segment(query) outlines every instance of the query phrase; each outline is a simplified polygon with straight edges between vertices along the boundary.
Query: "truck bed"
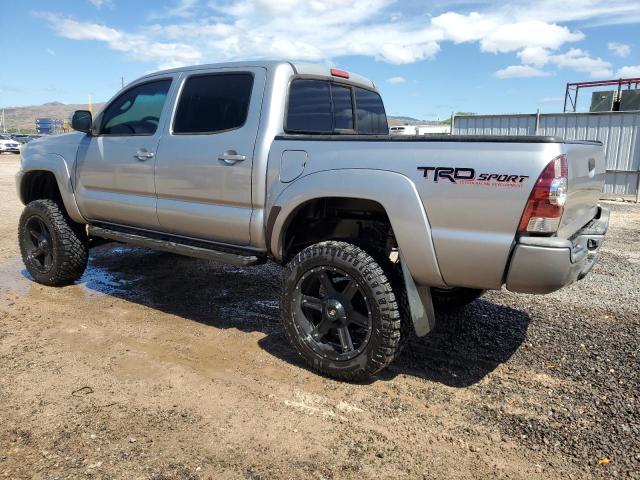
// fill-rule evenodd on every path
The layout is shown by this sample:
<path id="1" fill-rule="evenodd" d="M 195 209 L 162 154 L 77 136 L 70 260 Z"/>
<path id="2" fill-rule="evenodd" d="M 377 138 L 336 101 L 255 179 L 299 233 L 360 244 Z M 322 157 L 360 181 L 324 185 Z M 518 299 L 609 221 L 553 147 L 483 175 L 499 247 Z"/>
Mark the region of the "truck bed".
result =
<path id="1" fill-rule="evenodd" d="M 605 172 L 601 141 L 567 141 L 557 137 L 531 136 L 480 136 L 438 135 L 412 136 L 334 134 L 283 134 L 275 137 L 270 156 L 270 168 L 279 169 L 283 151 L 304 151 L 307 159 L 302 176 L 312 178 L 317 173 L 330 170 L 343 170 L 335 179 L 342 188 L 350 189 L 346 179 L 350 169 L 367 169 L 397 173 L 411 181 L 421 201 L 430 227 L 436 254 L 445 284 L 475 288 L 498 288 L 502 285 L 509 256 L 518 237 L 518 226 L 531 191 L 543 169 L 558 155 L 567 155 L 569 194 L 557 236 L 568 239 L 594 217 Z M 468 172 L 471 180 L 434 178 L 435 168 Z M 398 194 L 389 186 L 381 186 L 380 194 L 393 200 Z M 489 176 L 519 180 L 514 181 L 486 180 Z M 282 186 L 271 184 L 275 197 Z M 275 178 L 275 172 L 268 178 Z"/>

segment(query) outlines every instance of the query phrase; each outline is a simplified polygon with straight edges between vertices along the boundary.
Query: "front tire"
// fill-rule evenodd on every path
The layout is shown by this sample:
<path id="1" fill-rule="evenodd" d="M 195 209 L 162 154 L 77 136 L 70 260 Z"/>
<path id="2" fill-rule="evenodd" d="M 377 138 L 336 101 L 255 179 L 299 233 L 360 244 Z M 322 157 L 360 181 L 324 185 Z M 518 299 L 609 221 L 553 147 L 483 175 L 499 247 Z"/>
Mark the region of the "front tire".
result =
<path id="1" fill-rule="evenodd" d="M 288 264 L 281 299 L 282 320 L 286 336 L 300 355 L 314 370 L 333 378 L 352 381 L 366 379 L 389 365 L 399 353 L 402 345 L 401 337 L 407 330 L 402 328 L 403 318 L 397 298 L 402 292 L 394 292 L 390 278 L 378 262 L 364 250 L 347 242 L 325 241 L 308 247 L 302 251 Z"/>
<path id="2" fill-rule="evenodd" d="M 50 286 L 60 286 L 68 284 L 80 278 L 86 268 L 88 257 L 88 239 L 82 225 L 75 224 L 53 200 L 36 200 L 29 203 L 25 208 L 20 218 L 18 232 L 19 242 L 22 258 L 26 268 L 33 278 L 39 283 Z"/>

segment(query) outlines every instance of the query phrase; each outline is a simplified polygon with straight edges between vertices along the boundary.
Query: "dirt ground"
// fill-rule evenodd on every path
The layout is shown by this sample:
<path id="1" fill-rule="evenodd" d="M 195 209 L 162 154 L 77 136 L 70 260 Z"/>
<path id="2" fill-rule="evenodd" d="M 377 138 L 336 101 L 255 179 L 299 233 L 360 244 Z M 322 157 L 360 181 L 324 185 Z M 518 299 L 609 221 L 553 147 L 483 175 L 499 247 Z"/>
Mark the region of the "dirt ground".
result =
<path id="1" fill-rule="evenodd" d="M 18 155 L 0 155 L 0 478 L 193 478 L 236 479 L 308 478 L 313 479 L 388 478 L 460 479 L 483 478 L 639 478 L 640 454 L 638 323 L 640 288 L 640 206 L 609 203 L 613 211 L 611 230 L 600 261 L 589 278 L 558 293 L 542 297 L 492 291 L 457 315 L 441 316 L 437 330 L 425 339 L 413 339 L 404 355 L 388 370 L 365 385 L 331 381 L 307 370 L 288 345 L 280 326 L 277 301 L 280 267 L 271 264 L 248 270 L 110 243 L 92 250 L 88 271 L 77 284 L 56 290 L 31 282 L 19 258 L 15 229 L 22 206 L 16 198 L 13 176 L 19 165 Z"/>

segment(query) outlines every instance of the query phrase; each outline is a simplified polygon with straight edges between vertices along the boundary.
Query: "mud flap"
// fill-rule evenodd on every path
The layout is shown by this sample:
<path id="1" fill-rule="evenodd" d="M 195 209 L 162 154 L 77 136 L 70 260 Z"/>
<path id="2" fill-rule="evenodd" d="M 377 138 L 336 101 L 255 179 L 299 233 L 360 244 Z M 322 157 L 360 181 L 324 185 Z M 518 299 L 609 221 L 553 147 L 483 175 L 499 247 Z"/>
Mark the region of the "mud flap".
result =
<path id="1" fill-rule="evenodd" d="M 430 287 L 417 286 L 412 277 L 401 254 L 400 255 L 401 263 L 404 281 L 410 310 L 415 332 L 418 337 L 423 337 L 435 328 L 435 314 L 431 295 L 430 291 Z"/>

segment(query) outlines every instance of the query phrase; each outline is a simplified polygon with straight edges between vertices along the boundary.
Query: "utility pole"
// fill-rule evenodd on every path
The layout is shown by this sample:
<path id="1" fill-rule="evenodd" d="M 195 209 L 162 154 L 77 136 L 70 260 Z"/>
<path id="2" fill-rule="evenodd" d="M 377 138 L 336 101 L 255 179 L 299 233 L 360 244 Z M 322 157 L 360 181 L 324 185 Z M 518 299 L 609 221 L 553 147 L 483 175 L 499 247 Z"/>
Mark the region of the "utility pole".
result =
<path id="1" fill-rule="evenodd" d="M 92 104 L 92 97 L 90 93 L 88 93 L 88 109 L 93 115 Z"/>
<path id="2" fill-rule="evenodd" d="M 124 78 L 125 77 L 121 76 L 121 88 L 124 88 Z"/>
<path id="3" fill-rule="evenodd" d="M 6 133 L 7 132 L 5 120 L 5 112 L 3 108 L 1 113 L 0 120 L 0 128 L 2 129 L 2 133 Z"/>

